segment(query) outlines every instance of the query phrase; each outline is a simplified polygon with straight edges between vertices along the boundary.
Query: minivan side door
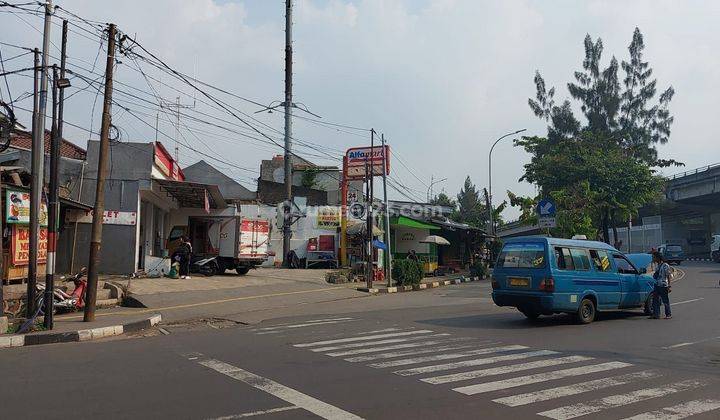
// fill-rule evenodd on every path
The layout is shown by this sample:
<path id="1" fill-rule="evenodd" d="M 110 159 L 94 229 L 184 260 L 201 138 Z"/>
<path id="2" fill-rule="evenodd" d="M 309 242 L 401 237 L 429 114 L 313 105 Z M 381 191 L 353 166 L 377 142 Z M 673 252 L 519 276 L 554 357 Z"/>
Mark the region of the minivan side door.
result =
<path id="1" fill-rule="evenodd" d="M 622 296 L 620 304 L 620 308 L 628 308 L 640 306 L 641 300 L 640 274 L 637 270 L 627 258 L 621 254 L 614 253 L 613 258 L 617 271 L 617 275 L 620 280 L 622 287 Z"/>

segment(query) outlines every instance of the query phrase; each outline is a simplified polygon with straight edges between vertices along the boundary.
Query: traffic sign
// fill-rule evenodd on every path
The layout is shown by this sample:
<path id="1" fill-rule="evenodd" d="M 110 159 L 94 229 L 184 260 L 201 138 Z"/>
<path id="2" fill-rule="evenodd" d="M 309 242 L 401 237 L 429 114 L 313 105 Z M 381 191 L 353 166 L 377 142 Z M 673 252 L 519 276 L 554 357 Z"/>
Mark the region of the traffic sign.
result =
<path id="1" fill-rule="evenodd" d="M 542 199 L 537 205 L 536 210 L 537 214 L 541 217 L 554 217 L 556 214 L 556 207 L 555 203 L 551 200 L 547 199 Z"/>
<path id="2" fill-rule="evenodd" d="M 356 203 L 350 206 L 350 213 L 354 218 L 358 219 L 362 219 L 365 215 L 365 206 L 360 203 Z"/>
<path id="3" fill-rule="evenodd" d="M 538 227 L 541 228 L 555 228 L 556 226 L 556 221 L 555 217 L 549 217 L 545 216 L 547 217 L 539 217 L 538 222 Z"/>

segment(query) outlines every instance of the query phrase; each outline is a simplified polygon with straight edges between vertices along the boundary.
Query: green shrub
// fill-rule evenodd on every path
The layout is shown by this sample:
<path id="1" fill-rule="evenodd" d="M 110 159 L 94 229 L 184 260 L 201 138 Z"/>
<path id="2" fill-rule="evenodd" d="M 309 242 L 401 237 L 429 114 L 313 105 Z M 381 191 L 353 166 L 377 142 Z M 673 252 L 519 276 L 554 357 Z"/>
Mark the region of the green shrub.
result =
<path id="1" fill-rule="evenodd" d="M 398 286 L 419 284 L 423 277 L 423 264 L 420 262 L 406 259 L 404 260 L 397 260 L 393 261 L 392 276 Z"/>
<path id="2" fill-rule="evenodd" d="M 474 262 L 474 263 L 470 268 L 470 275 L 473 276 L 477 276 L 481 278 L 481 279 L 486 277 L 489 271 L 487 266 L 485 262 L 479 260 Z"/>

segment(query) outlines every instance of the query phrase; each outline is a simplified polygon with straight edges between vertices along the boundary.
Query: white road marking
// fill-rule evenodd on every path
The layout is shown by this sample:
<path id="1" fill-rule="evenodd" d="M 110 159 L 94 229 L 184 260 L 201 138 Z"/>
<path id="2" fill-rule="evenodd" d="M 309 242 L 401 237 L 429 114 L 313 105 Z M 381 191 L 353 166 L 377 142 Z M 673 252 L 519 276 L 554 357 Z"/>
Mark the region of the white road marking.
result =
<path id="1" fill-rule="evenodd" d="M 720 409 L 720 400 L 715 400 L 708 399 L 704 400 L 697 400 L 686 402 L 673 406 L 650 412 L 643 413 L 626 419 L 624 420 L 680 420 L 691 416 L 708 412 Z"/>
<path id="2" fill-rule="evenodd" d="M 670 306 L 682 305 L 683 304 L 695 302 L 700 301 L 705 299 L 703 298 L 695 298 L 697 299 L 693 299 L 677 302 L 673 303 L 672 302 Z"/>
<path id="3" fill-rule="evenodd" d="M 461 345 L 454 345 L 430 347 L 422 349 L 416 349 L 404 351 L 388 353 L 374 354 L 352 357 L 344 359 L 346 361 L 355 363 L 360 362 L 365 362 L 369 361 L 396 358 L 410 356 L 414 356 L 423 354 L 434 353 L 444 351 L 453 351 L 457 350 L 477 347 L 479 344 L 463 344 Z M 490 343 L 484 345 L 492 345 L 498 343 Z"/>
<path id="4" fill-rule="evenodd" d="M 354 318 L 343 317 L 341 318 L 327 318 L 319 319 L 304 321 L 301 323 L 312 323 L 328 321 L 345 320 L 353 319 Z M 296 322 L 291 322 L 287 323 L 276 324 L 271 327 L 260 327 L 251 329 L 250 331 L 257 331 L 266 330 L 269 328 L 281 327 L 298 324 Z"/>
<path id="5" fill-rule="evenodd" d="M 213 420 L 228 420 L 244 418 L 263 415 L 281 412 L 298 409 L 301 407 L 295 406 L 287 406 L 285 407 L 281 407 L 265 410 L 244 413 L 226 416 L 216 418 Z"/>
<path id="6" fill-rule="evenodd" d="M 716 337 L 714 337 L 706 339 L 693 342 L 685 342 L 672 345 L 663 347 L 661 348 L 667 350 L 669 349 L 673 349 L 688 346 L 703 343 L 720 339 L 720 336 Z"/>
<path id="7" fill-rule="evenodd" d="M 198 362 L 202 365 L 234 379 L 245 383 L 257 389 L 264 391 L 271 395 L 310 412 L 324 419 L 342 420 L 347 419 L 361 419 L 361 417 L 324 402 L 279 383 L 218 360 L 210 359 L 206 359 Z"/>
<path id="8" fill-rule="evenodd" d="M 453 359 L 485 354 L 527 349 L 527 347 L 519 345 L 513 345 L 509 346 L 497 347 L 463 351 L 455 353 L 438 354 L 427 356 L 376 363 L 367 365 L 374 368 L 382 368 L 395 367 L 420 363 Z M 410 355 L 418 354 L 413 352 Z"/>
<path id="9" fill-rule="evenodd" d="M 352 321 L 351 319 L 346 320 L 327 321 L 311 323 L 295 324 L 286 326 L 278 327 L 268 327 L 256 333 L 260 335 L 265 334 L 270 334 L 279 332 L 282 330 L 286 330 L 298 328 L 317 326 L 318 325 L 334 324 Z"/>
<path id="10" fill-rule="evenodd" d="M 309 347 L 351 342 L 362 341 L 368 341 L 378 339 L 389 338 L 419 334 L 428 334 L 434 332 L 431 330 L 415 330 L 411 331 L 394 333 L 355 337 L 315 342 L 309 343 L 295 344 L 294 347 L 304 348 Z"/>
<path id="11" fill-rule="evenodd" d="M 505 361 L 520 360 L 534 357 L 558 354 L 558 352 L 546 350 L 539 350 L 541 351 L 536 351 L 499 356 L 495 356 L 469 360 L 443 364 L 406 369 L 393 372 L 394 373 L 403 376 L 408 376 L 420 374 L 475 366 L 479 366 L 487 364 L 491 364 Z"/>
<path id="12" fill-rule="evenodd" d="M 485 369 L 476 370 L 420 379 L 424 382 L 434 384 L 440 384 L 466 380 L 489 376 L 498 375 L 539 368 L 547 367 L 584 361 L 593 360 L 593 357 L 577 356 L 566 357 L 536 361 L 525 363 Z"/>
<path id="13" fill-rule="evenodd" d="M 427 335 L 402 338 L 398 338 L 388 339 L 377 341 L 356 343 L 344 344 L 334 346 L 315 348 L 310 349 L 311 351 L 316 352 L 322 352 L 346 349 L 380 345 L 407 342 L 419 339 L 434 337 L 448 336 L 451 334 L 445 333 L 435 334 Z"/>
<path id="14" fill-rule="evenodd" d="M 365 335 L 383 333 L 396 331 L 400 331 L 402 329 L 398 328 L 385 328 L 383 329 L 370 331 L 359 333 L 357 334 L 360 335 Z"/>
<path id="15" fill-rule="evenodd" d="M 349 350 L 338 352 L 326 353 L 326 355 L 333 357 L 349 356 L 370 353 L 403 349 L 413 348 L 454 342 L 471 340 L 471 338 L 456 338 L 441 340 L 420 341 L 381 347 L 362 348 L 362 349 Z"/>
<path id="16" fill-rule="evenodd" d="M 700 387 L 707 384 L 704 382 L 693 380 L 688 380 L 673 384 L 668 384 L 661 387 L 651 388 L 647 388 L 627 393 L 610 396 L 593 401 L 566 406 L 539 413 L 539 415 L 557 420 L 565 420 L 599 412 L 608 409 L 614 408 L 668 395 L 678 392 L 684 391 Z"/>
<path id="17" fill-rule="evenodd" d="M 635 373 L 589 381 L 571 385 L 552 388 L 495 399 L 492 401 L 502 404 L 513 407 L 530 404 L 583 393 L 627 384 L 660 376 L 658 372 L 644 371 Z M 514 378 L 516 381 L 499 381 L 492 383 L 484 384 L 484 391 L 494 391 L 500 389 L 506 389 L 512 387 L 507 385 L 521 386 L 529 383 L 524 378 Z M 575 371 L 573 376 L 579 376 L 591 373 L 598 372 L 597 368 L 587 370 L 591 366 L 580 368 Z M 546 378 L 533 378 L 539 381 L 530 381 L 530 383 L 544 382 L 546 380 L 559 379 L 556 374 L 554 377 Z M 629 366 L 628 364 L 622 364 L 626 366 L 612 365 L 610 369 Z M 596 366 L 608 367 L 609 366 L 595 365 Z M 568 377 L 566 373 L 564 377 Z M 545 379 L 541 381 L 538 379 Z"/>

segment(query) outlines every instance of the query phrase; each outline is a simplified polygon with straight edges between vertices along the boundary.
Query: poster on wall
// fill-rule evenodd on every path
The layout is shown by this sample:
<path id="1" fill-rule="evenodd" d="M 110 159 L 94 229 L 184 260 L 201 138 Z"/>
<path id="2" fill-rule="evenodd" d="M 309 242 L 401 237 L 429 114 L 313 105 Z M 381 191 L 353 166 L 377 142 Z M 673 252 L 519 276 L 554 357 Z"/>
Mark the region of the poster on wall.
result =
<path id="1" fill-rule="evenodd" d="M 317 229 L 336 230 L 340 225 L 340 209 L 337 207 L 327 206 L 318 207 L 317 213 L 316 224 Z"/>
<path id="2" fill-rule="evenodd" d="M 6 223 L 11 224 L 30 224 L 30 193 L 13 190 L 6 190 Z M 47 226 L 48 218 L 46 202 L 41 204 L 41 209 L 39 218 L 41 226 Z"/>
<path id="3" fill-rule="evenodd" d="M 29 262 L 29 242 L 30 228 L 27 226 L 12 225 L 11 254 L 11 263 L 14 265 L 27 265 Z M 39 229 L 38 242 L 39 247 L 38 252 L 38 263 L 45 263 L 47 256 L 47 229 L 45 228 Z"/>

